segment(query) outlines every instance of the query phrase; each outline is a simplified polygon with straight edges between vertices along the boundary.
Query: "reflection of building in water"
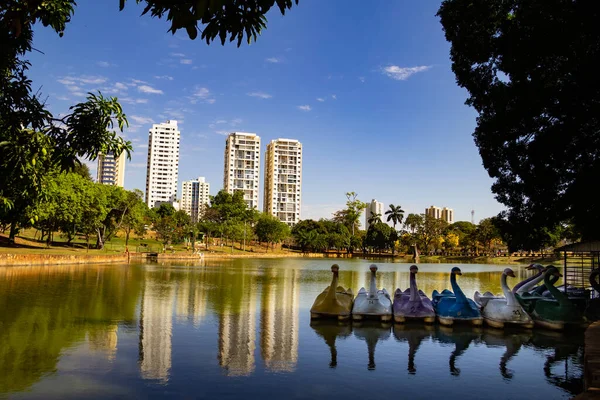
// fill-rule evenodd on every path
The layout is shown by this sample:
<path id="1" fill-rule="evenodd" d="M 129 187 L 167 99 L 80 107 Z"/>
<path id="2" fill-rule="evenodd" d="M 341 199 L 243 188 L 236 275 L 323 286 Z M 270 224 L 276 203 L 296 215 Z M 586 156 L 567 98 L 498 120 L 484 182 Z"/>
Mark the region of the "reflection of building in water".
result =
<path id="1" fill-rule="evenodd" d="M 256 293 L 251 283 L 252 276 L 240 271 L 238 276 L 234 276 L 225 283 L 232 292 L 222 298 L 223 308 L 219 323 L 219 362 L 221 367 L 225 369 L 227 376 L 239 376 L 250 375 L 255 369 L 255 359 L 254 355 L 256 335 Z"/>
<path id="2" fill-rule="evenodd" d="M 169 377 L 169 371 L 171 367 L 171 344 L 173 309 L 174 296 L 172 296 L 169 289 L 164 287 L 164 283 L 153 282 L 149 277 L 146 277 L 143 292 L 141 308 L 140 325 L 140 366 L 142 379 L 157 379 L 163 381 L 167 381 Z"/>
<path id="3" fill-rule="evenodd" d="M 106 354 L 108 360 L 114 360 L 116 355 L 118 338 L 117 337 L 118 325 L 111 325 L 104 329 L 93 330 L 89 332 L 88 337 L 89 348 L 94 351 L 102 352 Z"/>
<path id="4" fill-rule="evenodd" d="M 200 273 L 191 275 L 178 284 L 177 288 L 175 314 L 178 320 L 187 320 L 192 321 L 195 326 L 198 326 L 207 313 L 208 291 L 203 285 L 202 281 L 198 279 Z"/>
<path id="5" fill-rule="evenodd" d="M 261 319 L 261 354 L 267 369 L 274 371 L 294 371 L 297 363 L 298 353 L 298 337 L 299 329 L 298 325 L 299 315 L 299 284 L 298 280 L 299 274 L 297 270 L 287 269 L 273 270 L 266 272 L 266 280 L 262 290 Z"/>

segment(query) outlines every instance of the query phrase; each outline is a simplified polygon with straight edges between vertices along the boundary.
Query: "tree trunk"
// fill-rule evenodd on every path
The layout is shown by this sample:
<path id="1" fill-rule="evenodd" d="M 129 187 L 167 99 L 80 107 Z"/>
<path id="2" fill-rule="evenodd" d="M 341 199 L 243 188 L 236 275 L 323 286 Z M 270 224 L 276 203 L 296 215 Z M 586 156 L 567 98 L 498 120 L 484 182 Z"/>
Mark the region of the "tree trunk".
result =
<path id="1" fill-rule="evenodd" d="M 9 242 L 10 244 L 14 244 L 17 230 L 17 222 L 14 220 L 12 220 L 10 225 Z"/>
<path id="2" fill-rule="evenodd" d="M 127 248 L 129 239 L 131 229 L 126 229 L 126 236 L 125 245 Z"/>
<path id="3" fill-rule="evenodd" d="M 100 250 L 104 248 L 104 243 L 103 232 L 101 232 L 101 228 L 96 228 L 97 234 L 97 239 L 96 248 Z M 103 231 L 103 228 L 102 229 Z"/>

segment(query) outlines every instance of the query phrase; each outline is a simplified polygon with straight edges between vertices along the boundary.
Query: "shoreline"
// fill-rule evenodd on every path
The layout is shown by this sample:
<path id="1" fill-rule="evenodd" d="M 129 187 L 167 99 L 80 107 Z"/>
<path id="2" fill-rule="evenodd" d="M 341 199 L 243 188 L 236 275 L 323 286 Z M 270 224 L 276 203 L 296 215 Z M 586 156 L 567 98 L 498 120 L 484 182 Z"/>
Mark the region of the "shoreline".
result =
<path id="1" fill-rule="evenodd" d="M 67 255 L 57 254 L 23 253 L 19 254 L 9 253 L 0 253 L 0 266 L 19 266 L 85 264 L 107 264 L 137 262 L 149 260 L 162 261 L 175 261 L 179 260 L 192 261 L 227 259 L 260 258 L 356 258 L 374 260 L 380 259 L 391 260 L 395 262 L 414 263 L 410 255 L 367 254 L 357 253 L 353 254 L 337 253 L 303 253 L 297 252 L 275 253 L 266 253 L 230 254 L 219 252 L 201 252 L 202 255 L 181 252 L 177 253 L 159 253 L 154 256 L 150 256 L 146 253 L 71 254 Z M 414 264 L 433 264 L 440 263 L 453 264 L 486 264 L 519 265 L 536 262 L 544 264 L 556 263 L 561 264 L 560 258 L 506 257 L 450 256 L 446 257 L 438 256 L 421 256 L 419 262 Z"/>

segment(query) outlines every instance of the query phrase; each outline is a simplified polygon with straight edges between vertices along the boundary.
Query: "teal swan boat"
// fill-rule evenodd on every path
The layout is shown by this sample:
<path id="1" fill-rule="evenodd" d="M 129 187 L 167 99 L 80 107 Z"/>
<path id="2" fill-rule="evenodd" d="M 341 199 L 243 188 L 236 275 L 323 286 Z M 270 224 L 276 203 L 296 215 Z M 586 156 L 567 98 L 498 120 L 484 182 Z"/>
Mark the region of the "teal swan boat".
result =
<path id="1" fill-rule="evenodd" d="M 554 285 L 552 277 L 558 278 L 562 276 L 556 267 L 549 265 L 544 273 L 544 283 L 546 287 L 550 292 L 553 298 L 535 295 L 523 296 L 516 295 L 517 299 L 529 313 L 537 325 L 544 328 L 555 330 L 562 330 L 569 326 L 578 327 L 584 326 L 586 321 L 582 313 L 574 303 L 568 298 L 566 294 L 558 290 Z"/>
<path id="2" fill-rule="evenodd" d="M 456 279 L 456 275 L 462 275 L 460 268 L 454 267 L 451 271 L 450 278 L 451 286 L 453 291 L 446 289 L 440 293 L 435 289 L 432 294 L 432 302 L 439 322 L 443 325 L 450 326 L 457 322 L 465 322 L 474 325 L 482 325 L 483 321 L 479 307 L 473 300 L 467 298 L 459 286 Z"/>

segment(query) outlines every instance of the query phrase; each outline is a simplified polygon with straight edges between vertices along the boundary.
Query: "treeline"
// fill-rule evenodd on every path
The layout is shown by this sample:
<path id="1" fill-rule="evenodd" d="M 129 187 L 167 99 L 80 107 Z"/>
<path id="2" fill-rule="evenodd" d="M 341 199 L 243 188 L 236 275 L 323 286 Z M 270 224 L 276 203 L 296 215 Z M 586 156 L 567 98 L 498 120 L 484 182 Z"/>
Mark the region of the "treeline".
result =
<path id="1" fill-rule="evenodd" d="M 303 252 L 344 251 L 350 253 L 360 250 L 364 253 L 383 252 L 411 252 L 416 247 L 420 252 L 455 251 L 490 251 L 494 245 L 501 246 L 500 234 L 492 218 L 484 219 L 477 225 L 463 221 L 451 224 L 424 214 L 408 214 L 404 219 L 404 210 L 392 204 L 383 216 L 378 214 L 371 215 L 368 221 L 369 225 L 367 230 L 358 229 L 359 217 L 366 204 L 356 200 L 356 193 L 347 193 L 347 207 L 335 213 L 332 219 L 304 220 L 293 227 L 292 232 L 295 243 Z M 386 222 L 393 223 L 393 227 Z"/>
<path id="2" fill-rule="evenodd" d="M 237 192 L 232 195 L 222 190 L 215 196 L 211 196 L 211 202 L 203 211 L 201 220 L 194 224 L 189 215 L 183 211 L 177 210 L 170 204 L 161 204 L 159 208 L 149 209 L 143 200 L 143 193 L 139 190 L 128 191 L 120 187 L 95 183 L 91 179 L 87 166 L 83 164 L 70 173 L 57 173 L 47 178 L 44 193 L 44 200 L 31 205 L 25 209 L 16 228 L 16 233 L 23 229 L 33 228 L 40 232 L 39 238 L 50 245 L 58 232 L 70 244 L 78 237 L 84 238 L 89 248 L 91 243 L 96 249 L 102 249 L 107 241 L 119 234 L 124 235 L 126 247 L 132 233 L 143 238 L 150 229 L 166 245 L 186 242 L 195 244 L 197 240 L 205 240 L 207 248 L 213 238 L 219 238 L 221 243 L 233 244 L 238 241 L 240 249 L 244 247 L 245 241 L 257 241 L 273 246 L 290 237 L 290 231 L 287 225 L 272 216 L 247 208 L 242 192 Z M 5 232 L 13 226 L 15 220 L 12 210 L 0 210 L 0 231 Z"/>

